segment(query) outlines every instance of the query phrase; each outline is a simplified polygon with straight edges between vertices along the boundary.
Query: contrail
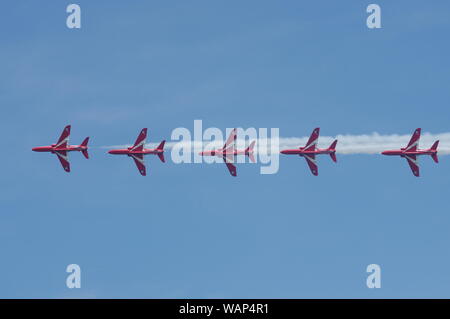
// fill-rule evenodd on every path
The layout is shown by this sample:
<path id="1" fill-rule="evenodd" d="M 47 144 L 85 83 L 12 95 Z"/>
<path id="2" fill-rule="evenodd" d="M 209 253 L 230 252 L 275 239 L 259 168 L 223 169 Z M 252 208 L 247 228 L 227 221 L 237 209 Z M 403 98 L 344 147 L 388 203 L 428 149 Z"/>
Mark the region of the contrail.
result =
<path id="1" fill-rule="evenodd" d="M 357 135 L 337 135 L 336 137 L 326 136 L 320 136 L 319 140 L 318 147 L 323 148 L 327 148 L 336 138 L 338 141 L 336 152 L 342 154 L 377 154 L 388 149 L 398 149 L 406 146 L 411 137 L 411 134 L 405 135 L 400 135 L 396 134 L 390 135 L 381 135 L 375 132 L 371 134 Z M 258 139 L 254 152 L 263 153 L 267 153 L 268 151 L 277 152 L 282 149 L 294 149 L 305 145 L 309 137 L 308 135 L 303 137 L 280 137 L 278 147 L 276 144 L 276 139 Z M 446 155 L 450 154 L 450 132 L 436 134 L 422 133 L 419 148 L 424 149 L 430 148 L 434 141 L 441 140 L 437 151 L 441 155 Z M 223 146 L 224 141 L 203 142 L 199 141 L 186 141 L 182 142 L 170 142 L 166 143 L 166 148 L 170 149 L 177 145 L 178 147 L 183 146 L 185 150 L 196 152 L 207 149 L 219 148 Z M 236 142 L 239 149 L 245 148 L 250 142 L 239 138 Z M 125 148 L 133 145 L 122 145 L 102 146 L 101 148 L 109 149 L 110 148 Z M 148 143 L 145 147 L 152 148 L 157 147 L 160 143 Z"/>
<path id="2" fill-rule="evenodd" d="M 398 149 L 402 147 L 405 147 L 411 138 L 411 134 L 405 135 L 381 135 L 377 133 L 373 133 L 369 135 L 338 135 L 335 137 L 325 136 L 321 136 L 318 143 L 320 148 L 326 148 L 336 139 L 338 139 L 338 143 L 336 149 L 339 154 L 376 154 L 388 149 Z M 441 140 L 438 149 L 439 154 L 443 155 L 450 154 L 450 132 L 438 134 L 422 133 L 419 145 L 421 149 L 425 149 L 430 148 L 433 143 L 437 140 Z M 300 146 L 304 146 L 308 139 L 308 137 L 297 138 L 280 138 L 280 148 L 296 148 Z"/>

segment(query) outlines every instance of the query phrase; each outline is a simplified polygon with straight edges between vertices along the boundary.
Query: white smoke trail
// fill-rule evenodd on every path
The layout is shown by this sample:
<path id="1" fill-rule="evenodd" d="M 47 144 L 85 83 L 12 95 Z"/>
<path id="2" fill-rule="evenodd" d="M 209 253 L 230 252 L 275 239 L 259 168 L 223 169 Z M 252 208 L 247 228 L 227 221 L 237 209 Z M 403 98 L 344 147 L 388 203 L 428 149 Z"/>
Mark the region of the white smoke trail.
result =
<path id="1" fill-rule="evenodd" d="M 398 149 L 402 147 L 405 147 L 411 138 L 411 135 L 381 135 L 377 133 L 373 133 L 369 135 L 339 135 L 335 137 L 321 136 L 318 143 L 320 148 L 326 148 L 336 139 L 338 139 L 337 149 L 337 153 L 346 154 L 376 154 L 389 149 Z M 441 140 L 438 148 L 439 154 L 443 155 L 450 154 L 450 133 L 433 134 L 427 133 L 422 133 L 419 145 L 421 149 L 428 149 L 437 140 Z M 303 137 L 301 138 L 280 138 L 280 148 L 296 148 L 305 145 L 309 137 Z"/>
<path id="2" fill-rule="evenodd" d="M 385 150 L 392 149 L 398 149 L 406 146 L 412 135 L 381 135 L 375 132 L 367 135 L 337 135 L 336 137 L 324 136 L 320 136 L 318 144 L 319 148 L 326 148 L 336 139 L 338 139 L 337 149 L 337 153 L 344 154 L 377 154 Z M 273 152 L 277 152 L 283 149 L 294 149 L 305 145 L 309 137 L 306 136 L 302 137 L 280 137 L 278 148 L 274 140 L 268 139 L 258 139 L 256 144 L 255 151 L 259 153 L 267 153 L 269 149 Z M 450 154 L 450 132 L 438 134 L 422 133 L 420 144 L 421 149 L 428 149 L 436 140 L 440 140 L 438 151 L 440 155 L 446 155 Z M 190 150 L 193 152 L 198 152 L 207 149 L 219 148 L 223 146 L 224 141 L 205 142 L 197 141 L 186 141 L 182 142 L 170 142 L 166 143 L 166 148 L 170 149 L 176 145 L 180 146 L 183 145 L 185 150 Z M 238 138 L 236 142 L 239 149 L 245 148 L 250 142 Z M 112 146 L 106 146 L 100 147 L 106 149 L 131 147 L 133 145 L 116 145 Z M 157 147 L 160 143 L 147 143 L 146 147 L 153 148 Z"/>

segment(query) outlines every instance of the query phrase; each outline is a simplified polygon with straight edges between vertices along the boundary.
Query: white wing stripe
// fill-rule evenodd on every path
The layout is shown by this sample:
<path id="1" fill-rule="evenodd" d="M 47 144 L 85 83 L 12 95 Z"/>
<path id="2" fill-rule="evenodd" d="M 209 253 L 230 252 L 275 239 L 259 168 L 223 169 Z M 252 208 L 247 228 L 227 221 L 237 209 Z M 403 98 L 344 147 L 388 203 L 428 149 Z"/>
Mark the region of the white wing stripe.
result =
<path id="1" fill-rule="evenodd" d="M 315 146 L 317 145 L 318 139 L 317 137 L 316 139 L 306 146 L 305 145 L 304 149 L 307 149 L 314 145 Z"/>
<path id="2" fill-rule="evenodd" d="M 68 162 L 69 162 L 68 155 L 65 156 L 59 152 L 56 151 L 55 153 L 61 158 Z"/>
<path id="3" fill-rule="evenodd" d="M 418 147 L 419 141 L 418 139 L 417 141 L 412 144 L 406 148 L 406 152 L 407 151 L 413 148 L 414 147 Z"/>
<path id="4" fill-rule="evenodd" d="M 135 146 L 133 146 L 131 150 L 134 150 L 140 147 L 141 145 L 142 147 L 145 143 L 145 139 L 143 140 L 138 144 Z"/>
<path id="5" fill-rule="evenodd" d="M 145 165 L 145 164 L 144 160 L 139 158 L 132 154 L 131 156 L 137 161 L 143 165 Z"/>
<path id="6" fill-rule="evenodd" d="M 316 160 L 312 158 L 307 155 L 304 155 L 307 160 L 308 160 L 314 164 L 316 164 Z"/>
<path id="7" fill-rule="evenodd" d="M 69 138 L 68 137 L 64 139 L 59 143 L 55 146 L 57 148 L 61 146 L 62 144 L 67 143 L 68 145 L 69 141 Z"/>
<path id="8" fill-rule="evenodd" d="M 417 159 L 415 160 L 409 156 L 407 155 L 405 155 L 406 158 L 413 163 L 418 166 L 419 166 L 419 157 L 415 158 Z"/>

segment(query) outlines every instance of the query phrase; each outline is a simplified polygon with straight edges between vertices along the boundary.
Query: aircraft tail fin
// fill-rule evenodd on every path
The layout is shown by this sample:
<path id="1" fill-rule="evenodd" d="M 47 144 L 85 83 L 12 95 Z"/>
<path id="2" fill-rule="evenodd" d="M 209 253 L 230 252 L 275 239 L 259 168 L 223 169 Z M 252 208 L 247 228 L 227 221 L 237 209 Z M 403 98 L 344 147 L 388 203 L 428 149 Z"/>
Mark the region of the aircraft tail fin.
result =
<path id="1" fill-rule="evenodd" d="M 89 138 L 90 137 L 86 137 L 83 141 L 80 146 L 86 146 L 87 147 L 88 146 Z"/>
<path id="2" fill-rule="evenodd" d="M 337 162 L 337 159 L 335 151 L 338 140 L 335 140 L 329 147 L 328 149 L 332 151 L 330 154 L 330 156 L 333 161 L 333 162 Z"/>
<path id="3" fill-rule="evenodd" d="M 337 158 L 335 152 L 331 152 L 333 153 L 330 153 L 330 156 L 333 161 L 333 162 L 337 162 Z"/>
<path id="4" fill-rule="evenodd" d="M 335 150 L 336 148 L 336 147 L 338 140 L 335 140 L 329 147 L 330 150 Z"/>
<path id="5" fill-rule="evenodd" d="M 437 154 L 432 154 L 431 156 L 434 161 L 434 162 L 439 163 L 439 162 Z"/>
<path id="6" fill-rule="evenodd" d="M 157 153 L 158 156 L 161 161 L 161 162 L 165 163 L 164 153 Z"/>
<path id="7" fill-rule="evenodd" d="M 162 151 L 164 150 L 164 146 L 166 141 L 164 140 L 163 140 L 156 149 Z"/>
<path id="8" fill-rule="evenodd" d="M 439 144 L 439 140 L 435 141 L 433 145 L 432 145 L 430 149 L 436 151 L 437 151 L 438 146 Z"/>
<path id="9" fill-rule="evenodd" d="M 87 148 L 89 140 L 89 137 L 86 137 L 83 141 L 80 146 L 86 147 L 86 149 L 82 150 L 82 153 L 86 159 L 89 159 L 89 156 Z"/>
<path id="10" fill-rule="evenodd" d="M 254 151 L 255 141 L 252 141 L 250 145 L 246 148 L 245 153 L 254 164 L 256 162 L 254 156 Z"/>
<path id="11" fill-rule="evenodd" d="M 439 144 L 439 140 L 437 140 L 432 146 L 429 150 L 436 151 L 436 153 L 432 154 L 431 156 L 433 160 L 437 163 L 439 162 L 437 154 L 437 150 Z"/>

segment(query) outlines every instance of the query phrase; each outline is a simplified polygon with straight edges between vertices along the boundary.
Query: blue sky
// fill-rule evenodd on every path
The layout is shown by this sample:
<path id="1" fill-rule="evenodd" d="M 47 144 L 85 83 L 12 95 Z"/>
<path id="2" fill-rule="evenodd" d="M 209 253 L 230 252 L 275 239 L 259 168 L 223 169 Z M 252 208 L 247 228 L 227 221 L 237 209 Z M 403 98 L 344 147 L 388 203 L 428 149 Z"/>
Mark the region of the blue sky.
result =
<path id="1" fill-rule="evenodd" d="M 450 4 L 446 1 L 376 1 L 382 8 L 382 29 L 370 30 L 365 26 L 367 1 L 201 1 L 144 2 L 76 1 L 82 8 L 82 29 L 72 31 L 65 26 L 67 1 L 9 1 L 2 4 L 0 66 L 0 131 L 2 137 L 0 212 L 0 297 L 7 298 L 225 298 L 234 297 L 287 298 L 342 298 L 449 297 L 450 276 L 448 191 L 450 186 L 448 157 L 443 156 L 437 166 L 428 157 L 422 160 L 422 178 L 414 178 L 403 160 L 373 155 L 339 155 L 337 165 L 324 157 L 319 158 L 320 176 L 312 176 L 301 158 L 281 156 L 279 174 L 261 176 L 257 165 L 239 164 L 237 178 L 231 178 L 223 165 L 160 163 L 156 157 L 147 156 L 148 177 L 140 176 L 130 159 L 110 155 L 100 146 L 132 143 L 141 128 L 148 127 L 150 143 L 169 138 L 174 127 L 193 128 L 193 120 L 202 119 L 204 127 L 279 127 L 281 136 L 304 136 L 320 125 L 323 135 L 352 134 L 410 134 L 417 126 L 430 133 L 449 132 L 449 108 Z M 85 136 L 91 136 L 91 159 L 85 160 L 80 153 L 71 154 L 72 173 L 64 173 L 55 156 L 31 152 L 32 147 L 54 143 L 65 125 L 72 124 L 71 143 L 80 143 Z M 82 289 L 68 289 L 65 284 L 67 264 L 78 263 L 82 271 Z M 375 262 L 382 268 L 382 289 L 366 288 L 366 266 Z"/>

